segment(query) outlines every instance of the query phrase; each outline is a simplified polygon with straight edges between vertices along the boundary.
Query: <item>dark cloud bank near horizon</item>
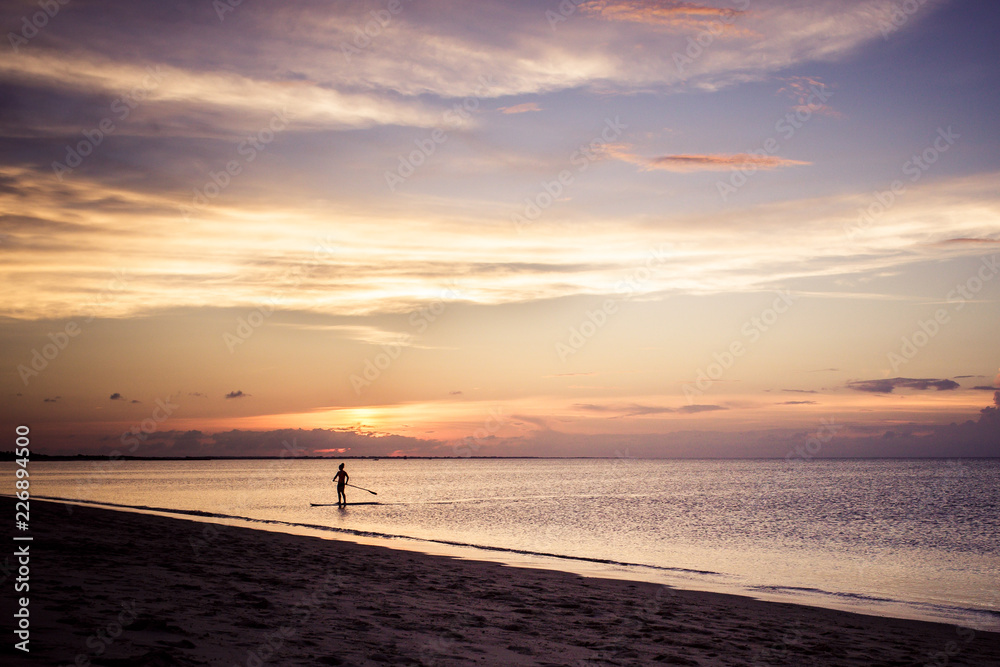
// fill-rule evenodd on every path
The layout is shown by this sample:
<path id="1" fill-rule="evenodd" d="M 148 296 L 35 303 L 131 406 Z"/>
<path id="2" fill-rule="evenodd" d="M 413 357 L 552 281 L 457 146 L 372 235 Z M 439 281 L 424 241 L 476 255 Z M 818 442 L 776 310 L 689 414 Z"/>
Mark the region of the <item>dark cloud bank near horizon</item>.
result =
<path id="1" fill-rule="evenodd" d="M 939 426 L 912 424 L 866 434 L 852 424 L 828 420 L 813 429 L 780 429 L 733 433 L 714 431 L 684 431 L 661 435 L 578 435 L 543 429 L 528 437 L 506 438 L 494 436 L 453 440 L 430 439 L 330 429 L 284 429 L 269 431 L 232 431 L 209 434 L 197 430 L 153 432 L 136 445 L 132 435 L 99 437 L 90 447 L 82 447 L 79 437 L 60 440 L 58 446 L 42 453 L 196 457 L 213 456 L 380 456 L 400 455 L 419 456 L 514 456 L 640 458 L 794 458 L 946 457 L 1000 457 L 1000 390 L 993 397 L 994 405 L 981 409 L 979 419 Z M 809 453 L 804 446 L 812 439 Z"/>

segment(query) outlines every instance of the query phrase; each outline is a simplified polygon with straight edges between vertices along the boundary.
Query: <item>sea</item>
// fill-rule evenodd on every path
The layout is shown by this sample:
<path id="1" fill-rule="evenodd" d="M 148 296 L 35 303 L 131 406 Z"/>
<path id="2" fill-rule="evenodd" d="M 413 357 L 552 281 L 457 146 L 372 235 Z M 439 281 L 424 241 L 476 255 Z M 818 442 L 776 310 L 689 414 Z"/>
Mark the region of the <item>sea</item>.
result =
<path id="1" fill-rule="evenodd" d="M 349 506 L 337 507 L 333 477 L 340 461 L 292 458 L 267 460 L 31 462 L 31 496 L 198 520 L 380 545 L 463 558 L 569 571 L 583 575 L 649 581 L 674 587 L 728 593 L 878 615 L 939 621 L 980 630 L 1000 631 L 1000 459 L 784 460 L 490 459 L 344 459 L 352 483 L 367 489 L 347 488 Z"/>

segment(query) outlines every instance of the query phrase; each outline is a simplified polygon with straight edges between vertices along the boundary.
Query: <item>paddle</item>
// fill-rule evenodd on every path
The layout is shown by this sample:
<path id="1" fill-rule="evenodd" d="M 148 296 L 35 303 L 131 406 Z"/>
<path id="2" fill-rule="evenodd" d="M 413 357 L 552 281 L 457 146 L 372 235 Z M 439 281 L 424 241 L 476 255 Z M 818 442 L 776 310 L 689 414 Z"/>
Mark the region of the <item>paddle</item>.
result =
<path id="1" fill-rule="evenodd" d="M 362 490 L 364 490 L 374 495 L 377 495 L 377 493 L 373 491 L 347 483 L 344 485 L 348 486 Z"/>

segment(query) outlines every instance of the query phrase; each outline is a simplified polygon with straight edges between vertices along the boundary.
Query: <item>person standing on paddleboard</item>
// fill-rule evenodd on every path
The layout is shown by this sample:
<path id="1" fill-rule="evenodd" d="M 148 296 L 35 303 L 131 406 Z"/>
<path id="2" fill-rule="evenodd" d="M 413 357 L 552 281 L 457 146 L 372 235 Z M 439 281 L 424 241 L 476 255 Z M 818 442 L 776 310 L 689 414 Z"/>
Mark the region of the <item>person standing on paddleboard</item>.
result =
<path id="1" fill-rule="evenodd" d="M 349 480 L 349 476 L 344 469 L 344 465 L 342 462 L 339 466 L 339 470 L 333 481 L 337 482 L 338 505 L 342 506 L 346 506 L 346 495 L 345 491 L 346 485 Z"/>

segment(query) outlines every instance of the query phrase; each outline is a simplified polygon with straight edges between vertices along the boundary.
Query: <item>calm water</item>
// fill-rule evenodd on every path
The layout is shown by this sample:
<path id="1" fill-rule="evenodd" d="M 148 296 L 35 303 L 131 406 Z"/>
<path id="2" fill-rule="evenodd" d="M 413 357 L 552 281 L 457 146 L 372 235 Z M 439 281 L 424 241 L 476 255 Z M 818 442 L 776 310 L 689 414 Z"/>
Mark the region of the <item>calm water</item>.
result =
<path id="1" fill-rule="evenodd" d="M 382 504 L 347 507 L 310 507 L 309 503 L 335 503 L 333 462 L 293 460 L 255 461 L 32 463 L 32 494 L 130 506 L 202 512 L 256 520 L 254 526 L 352 539 L 393 537 L 393 545 L 591 573 L 647 579 L 695 589 L 717 590 L 886 614 L 957 622 L 981 629 L 1000 629 L 1000 460 L 736 461 L 612 460 L 387 460 L 345 461 L 352 482 L 378 492 L 377 497 L 349 487 L 349 501 L 377 501 Z"/>

